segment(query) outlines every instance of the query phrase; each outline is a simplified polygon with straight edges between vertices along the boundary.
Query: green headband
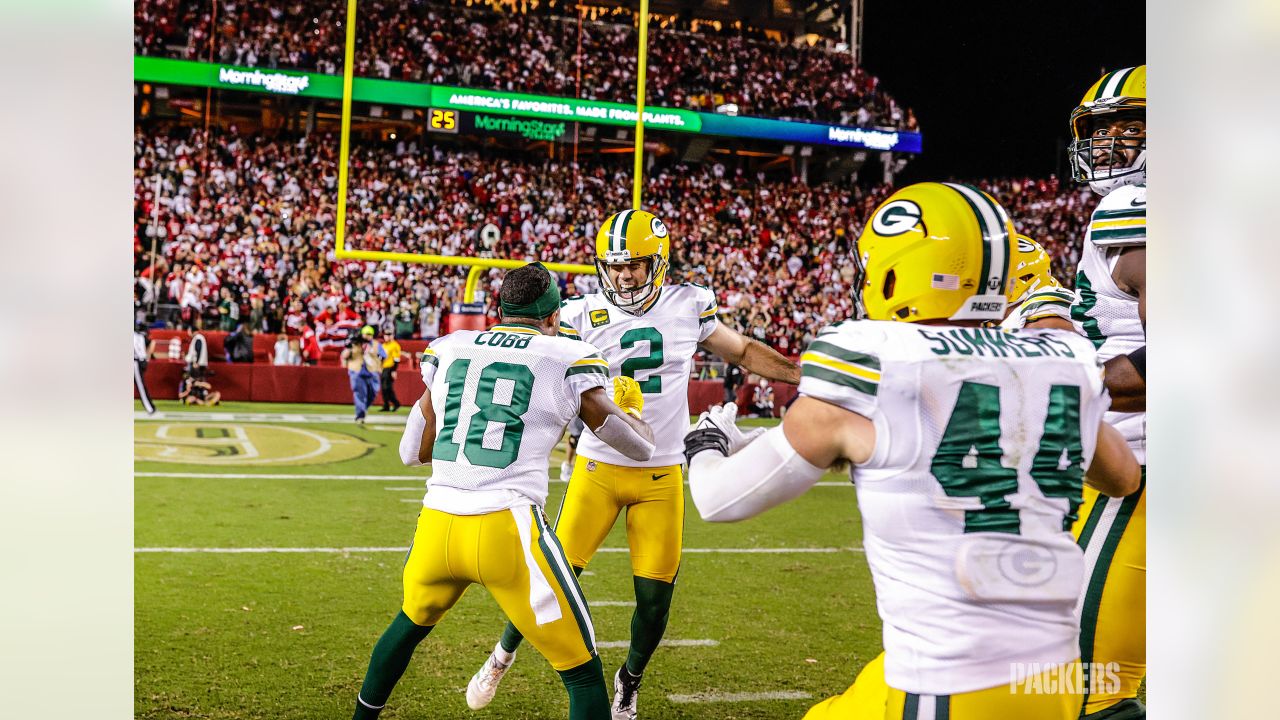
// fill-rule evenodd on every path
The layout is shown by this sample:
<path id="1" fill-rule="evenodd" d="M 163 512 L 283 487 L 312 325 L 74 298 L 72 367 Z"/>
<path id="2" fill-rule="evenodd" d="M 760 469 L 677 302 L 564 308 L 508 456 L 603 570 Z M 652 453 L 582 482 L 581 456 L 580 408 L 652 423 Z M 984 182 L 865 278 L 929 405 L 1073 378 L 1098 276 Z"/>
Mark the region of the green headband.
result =
<path id="1" fill-rule="evenodd" d="M 560 307 L 561 298 L 557 283 L 553 278 L 549 278 L 548 287 L 537 299 L 530 303 L 524 304 L 512 304 L 505 301 L 500 301 L 500 308 L 504 317 L 516 317 L 542 319 L 550 316 Z M 539 267 L 545 269 L 541 263 L 533 263 Z"/>

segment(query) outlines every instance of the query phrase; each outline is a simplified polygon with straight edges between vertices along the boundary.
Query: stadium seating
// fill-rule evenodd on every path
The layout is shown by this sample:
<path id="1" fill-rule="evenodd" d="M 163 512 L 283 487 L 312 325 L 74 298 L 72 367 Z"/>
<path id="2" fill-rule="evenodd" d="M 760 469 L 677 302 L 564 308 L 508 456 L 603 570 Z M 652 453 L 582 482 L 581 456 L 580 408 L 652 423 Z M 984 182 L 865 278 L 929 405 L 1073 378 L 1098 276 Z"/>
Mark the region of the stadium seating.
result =
<path id="1" fill-rule="evenodd" d="M 540 5 L 538 14 L 510 15 L 477 3 L 406 3 L 393 0 L 363 0 L 358 4 L 355 73 L 363 76 L 634 103 L 636 33 L 631 12 L 622 10 L 579 25 L 572 5 Z M 878 80 L 853 63 L 852 55 L 816 47 L 783 45 L 758 33 L 717 32 L 705 24 L 696 32 L 650 27 L 648 97 L 650 104 L 709 110 L 730 102 L 744 114 L 828 121 L 843 124 L 917 130 L 915 115 L 882 90 Z M 198 0 L 141 0 L 135 4 L 135 53 L 259 67 L 292 68 L 338 74 L 342 70 L 345 4 L 307 0 L 287 4 L 278 2 L 244 3 Z M 574 54 L 580 39 L 582 51 L 580 78 Z"/>
<path id="2" fill-rule="evenodd" d="M 354 323 L 380 326 L 403 319 L 411 337 L 432 337 L 441 331 L 452 304 L 461 301 L 466 268 L 331 260 L 336 138 L 315 135 L 306 140 L 213 134 L 208 153 L 186 128 L 139 127 L 136 139 L 135 267 L 141 305 L 153 300 L 185 313 L 182 325 L 212 327 L 219 289 L 230 286 L 241 305 L 241 318 L 270 333 L 302 331 L 286 314 L 296 299 L 310 318 L 350 301 Z M 851 314 L 852 265 L 846 255 L 866 216 L 891 188 L 762 179 L 711 164 L 659 166 L 650 176 L 647 205 L 666 220 L 676 238 L 671 280 L 703 283 L 717 289 L 724 322 L 794 355 L 817 328 Z M 545 160 L 399 144 L 357 146 L 352 163 L 348 233 L 354 247 L 461 255 L 484 253 L 477 231 L 490 221 L 501 229 L 499 242 L 487 251 L 498 256 L 590 263 L 596 224 L 613 208 L 629 206 L 630 169 L 622 164 L 572 166 Z M 1086 189 L 1063 185 L 1057 178 L 977 181 L 1002 201 L 1021 230 L 1040 241 L 1055 257 L 1058 276 L 1068 285 L 1095 196 Z M 480 283 L 492 319 L 503 273 L 493 270 Z M 149 280 L 151 234 L 159 230 L 157 285 Z M 152 228 L 154 174 L 163 176 L 158 228 Z"/>

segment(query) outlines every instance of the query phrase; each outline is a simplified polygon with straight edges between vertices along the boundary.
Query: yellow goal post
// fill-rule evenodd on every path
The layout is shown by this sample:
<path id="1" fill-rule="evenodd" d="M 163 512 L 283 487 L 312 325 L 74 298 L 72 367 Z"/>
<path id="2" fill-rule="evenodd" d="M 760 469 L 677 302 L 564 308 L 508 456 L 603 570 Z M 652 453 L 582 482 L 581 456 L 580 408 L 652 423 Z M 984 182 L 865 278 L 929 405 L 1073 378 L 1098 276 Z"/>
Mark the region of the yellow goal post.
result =
<path id="1" fill-rule="evenodd" d="M 335 236 L 335 257 L 339 259 L 398 262 L 470 267 L 463 299 L 471 303 L 481 270 L 492 268 L 513 269 L 528 264 L 526 260 L 437 255 L 431 254 L 348 249 L 345 244 L 349 166 L 351 113 L 357 0 L 347 0 L 346 27 L 340 126 L 340 147 Z M 643 180 L 643 145 L 645 94 L 645 78 L 647 58 L 648 0 L 640 0 L 637 88 L 637 114 L 634 156 L 633 209 L 640 209 Z M 592 274 L 596 272 L 595 266 L 575 263 L 543 262 L 549 271 L 577 274 Z"/>

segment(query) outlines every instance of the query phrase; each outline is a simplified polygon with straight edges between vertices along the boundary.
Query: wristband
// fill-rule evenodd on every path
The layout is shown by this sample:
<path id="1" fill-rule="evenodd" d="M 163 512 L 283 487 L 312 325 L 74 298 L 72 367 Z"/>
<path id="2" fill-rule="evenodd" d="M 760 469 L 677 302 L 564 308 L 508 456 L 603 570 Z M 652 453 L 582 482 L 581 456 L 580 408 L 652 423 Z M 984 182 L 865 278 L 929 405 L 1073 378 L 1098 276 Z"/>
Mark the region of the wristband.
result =
<path id="1" fill-rule="evenodd" d="M 1134 366 L 1136 370 L 1145 382 L 1145 352 L 1146 350 L 1145 345 L 1127 355 L 1129 359 Z"/>
<path id="2" fill-rule="evenodd" d="M 713 425 L 688 432 L 685 438 L 685 456 L 687 461 L 691 463 L 694 456 L 703 451 L 714 450 L 723 456 L 729 456 L 729 443 L 727 435 L 720 429 Z"/>

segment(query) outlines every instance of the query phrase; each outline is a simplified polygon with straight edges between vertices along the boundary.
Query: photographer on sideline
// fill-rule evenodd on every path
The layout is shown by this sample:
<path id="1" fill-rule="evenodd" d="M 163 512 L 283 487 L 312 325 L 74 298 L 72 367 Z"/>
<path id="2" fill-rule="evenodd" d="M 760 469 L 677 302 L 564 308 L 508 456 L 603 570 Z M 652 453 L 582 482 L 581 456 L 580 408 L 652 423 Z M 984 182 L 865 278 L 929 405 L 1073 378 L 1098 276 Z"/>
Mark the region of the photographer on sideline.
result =
<path id="1" fill-rule="evenodd" d="M 355 407 L 355 421 L 359 424 L 364 424 L 367 411 L 374 401 L 380 388 L 380 373 L 385 352 L 379 343 L 374 339 L 375 331 L 371 326 L 365 325 L 348 343 L 341 353 L 341 361 L 348 371 Z"/>

